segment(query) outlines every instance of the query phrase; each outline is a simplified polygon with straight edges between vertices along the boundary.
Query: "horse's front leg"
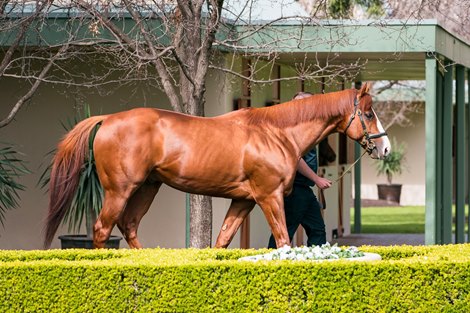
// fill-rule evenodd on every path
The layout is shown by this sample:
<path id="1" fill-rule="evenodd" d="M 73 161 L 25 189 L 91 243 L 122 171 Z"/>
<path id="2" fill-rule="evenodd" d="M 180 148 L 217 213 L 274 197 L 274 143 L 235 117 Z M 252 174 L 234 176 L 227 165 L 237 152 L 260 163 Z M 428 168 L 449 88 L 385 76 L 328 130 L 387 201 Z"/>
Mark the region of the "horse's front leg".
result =
<path id="1" fill-rule="evenodd" d="M 288 245 L 290 246 L 290 242 L 287 230 L 284 208 L 283 192 L 281 192 L 281 188 L 275 192 L 268 195 L 262 195 L 257 197 L 257 201 L 261 208 L 270 227 L 278 248 Z"/>
<path id="2" fill-rule="evenodd" d="M 233 199 L 227 212 L 216 242 L 215 247 L 218 248 L 225 248 L 229 245 L 241 224 L 254 207 L 255 202 L 251 200 L 237 200 Z"/>

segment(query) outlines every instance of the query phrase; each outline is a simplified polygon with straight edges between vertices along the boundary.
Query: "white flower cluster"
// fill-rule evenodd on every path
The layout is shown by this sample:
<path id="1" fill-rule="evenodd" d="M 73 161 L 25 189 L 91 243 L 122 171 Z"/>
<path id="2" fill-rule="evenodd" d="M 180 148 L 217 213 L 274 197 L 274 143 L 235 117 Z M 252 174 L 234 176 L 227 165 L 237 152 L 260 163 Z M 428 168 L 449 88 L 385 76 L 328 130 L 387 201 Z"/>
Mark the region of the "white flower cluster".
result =
<path id="1" fill-rule="evenodd" d="M 275 260 L 292 260 L 296 261 L 313 260 L 325 260 L 329 259 L 332 260 L 336 259 L 360 257 L 364 256 L 364 253 L 358 250 L 354 245 L 347 248 L 338 247 L 336 243 L 332 246 L 328 243 L 321 246 L 304 247 L 306 246 L 290 248 L 288 245 L 265 254 L 243 257 L 239 259 L 244 261 Z"/>

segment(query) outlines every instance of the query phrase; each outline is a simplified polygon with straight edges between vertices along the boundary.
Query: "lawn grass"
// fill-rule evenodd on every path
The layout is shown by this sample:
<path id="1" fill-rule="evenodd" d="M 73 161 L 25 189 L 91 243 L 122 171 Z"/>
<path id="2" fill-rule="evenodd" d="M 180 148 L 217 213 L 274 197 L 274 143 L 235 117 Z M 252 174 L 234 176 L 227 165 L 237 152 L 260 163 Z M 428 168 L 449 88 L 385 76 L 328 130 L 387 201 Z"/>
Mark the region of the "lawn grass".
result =
<path id="1" fill-rule="evenodd" d="M 391 207 L 361 207 L 362 225 L 362 233 L 402 233 L 407 234 L 420 233 L 424 233 L 425 225 L 425 206 L 395 206 Z M 465 209 L 465 232 L 468 233 L 468 225 L 467 221 L 468 215 L 468 207 L 466 204 Z M 351 229 L 354 229 L 354 208 L 351 208 Z M 455 216 L 455 205 L 452 208 L 454 218 Z M 452 228 L 455 232 L 455 223 L 453 223 Z"/>
<path id="2" fill-rule="evenodd" d="M 362 227 L 361 227 L 363 233 L 424 233 L 425 225 L 425 206 L 396 206 L 394 207 L 361 207 Z M 351 229 L 354 229 L 354 207 L 351 210 Z"/>

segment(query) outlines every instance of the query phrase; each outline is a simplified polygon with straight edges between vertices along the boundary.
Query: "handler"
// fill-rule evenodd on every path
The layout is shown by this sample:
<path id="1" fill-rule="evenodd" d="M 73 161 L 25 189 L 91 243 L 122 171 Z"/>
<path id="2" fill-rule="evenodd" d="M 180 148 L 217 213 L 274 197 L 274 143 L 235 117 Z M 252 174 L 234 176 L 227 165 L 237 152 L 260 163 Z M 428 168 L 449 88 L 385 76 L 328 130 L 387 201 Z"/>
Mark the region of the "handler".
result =
<path id="1" fill-rule="evenodd" d="M 302 225 L 305 230 L 307 237 L 307 246 L 320 245 L 326 243 L 326 234 L 324 221 L 321 212 L 322 207 L 315 195 L 311 187 L 316 186 L 321 189 L 326 189 L 330 187 L 333 182 L 316 174 L 318 167 L 316 148 L 314 148 L 304 156 L 299 161 L 293 187 L 291 194 L 284 198 L 284 207 L 286 219 L 286 224 L 290 242 L 292 242 L 292 239 L 299 225 Z M 293 99 L 300 99 L 308 97 L 313 94 L 305 92 L 298 92 Z M 276 244 L 272 233 L 269 240 L 268 248 L 276 248 Z"/>

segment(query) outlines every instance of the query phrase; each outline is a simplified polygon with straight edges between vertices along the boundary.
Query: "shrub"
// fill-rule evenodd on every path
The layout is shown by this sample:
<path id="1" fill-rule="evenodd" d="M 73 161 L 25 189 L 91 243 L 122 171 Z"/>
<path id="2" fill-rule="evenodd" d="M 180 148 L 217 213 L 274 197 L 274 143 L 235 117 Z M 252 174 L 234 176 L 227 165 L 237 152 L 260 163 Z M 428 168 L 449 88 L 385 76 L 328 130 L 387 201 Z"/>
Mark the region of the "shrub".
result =
<path id="1" fill-rule="evenodd" d="M 256 250 L 184 249 L 98 250 L 0 251 L 0 312 L 340 312 L 446 312 L 467 312 L 470 301 L 470 245 L 449 245 L 445 246 L 360 247 L 362 251 L 382 254 L 383 261 L 363 262 L 340 261 L 328 262 L 302 261 L 265 261 L 251 262 L 237 261 L 243 256 L 265 253 L 267 249 Z"/>
<path id="2" fill-rule="evenodd" d="M 392 142 L 392 149 L 389 155 L 385 159 L 376 161 L 376 169 L 378 175 L 385 175 L 387 179 L 388 184 L 392 184 L 392 180 L 394 176 L 401 174 L 403 170 L 403 167 L 406 161 L 405 156 L 405 147 L 403 143 L 397 144 L 396 140 L 393 137 Z"/>

